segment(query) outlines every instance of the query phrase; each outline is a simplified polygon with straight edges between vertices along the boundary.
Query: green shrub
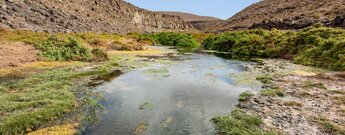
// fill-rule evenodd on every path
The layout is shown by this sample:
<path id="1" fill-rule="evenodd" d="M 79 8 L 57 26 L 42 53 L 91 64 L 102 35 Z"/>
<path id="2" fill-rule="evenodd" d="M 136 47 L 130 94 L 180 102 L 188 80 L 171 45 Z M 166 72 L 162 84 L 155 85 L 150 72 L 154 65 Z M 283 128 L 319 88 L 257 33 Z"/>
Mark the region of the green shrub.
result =
<path id="1" fill-rule="evenodd" d="M 110 59 L 109 58 L 108 54 L 104 51 L 100 49 L 96 49 L 98 48 L 94 49 L 91 51 L 91 52 L 93 56 L 92 61 L 98 62 L 102 61 L 106 61 Z"/>
<path id="2" fill-rule="evenodd" d="M 345 70 L 345 30 L 336 28 L 316 27 L 309 27 L 297 32 L 292 31 L 266 30 L 260 30 L 233 31 L 221 34 L 210 36 L 204 40 L 203 44 L 205 48 L 219 51 L 230 52 L 234 54 L 247 55 L 255 57 L 261 57 L 280 58 L 293 59 L 295 63 L 304 65 L 313 66 L 336 70 Z"/>
<path id="3" fill-rule="evenodd" d="M 38 41 L 34 44 L 36 48 L 42 51 L 41 55 L 45 57 L 49 60 L 58 61 L 70 61 L 68 60 L 75 61 L 88 61 L 92 59 L 92 55 L 91 51 L 87 48 L 83 46 L 76 40 L 72 38 L 68 38 L 67 40 L 60 39 L 55 36 L 51 36 L 46 40 L 42 41 Z"/>
<path id="4" fill-rule="evenodd" d="M 139 36 L 137 36 L 138 40 L 151 40 L 158 44 L 170 46 L 173 46 L 185 48 L 195 48 L 199 46 L 199 44 L 193 36 L 192 34 L 179 33 L 171 32 L 161 32 L 163 33 L 151 34 L 143 34 Z"/>
<path id="5" fill-rule="evenodd" d="M 240 110 L 235 110 L 230 114 L 226 116 L 220 116 L 213 118 L 213 122 L 217 125 L 217 130 L 218 134 L 225 135 L 272 135 L 276 133 L 265 131 L 260 127 L 262 123 L 262 121 L 259 117 L 246 114 Z"/>
<path id="6" fill-rule="evenodd" d="M 254 94 L 248 91 L 241 93 L 238 100 L 241 102 L 244 102 L 250 99 L 250 97 L 254 96 Z"/>

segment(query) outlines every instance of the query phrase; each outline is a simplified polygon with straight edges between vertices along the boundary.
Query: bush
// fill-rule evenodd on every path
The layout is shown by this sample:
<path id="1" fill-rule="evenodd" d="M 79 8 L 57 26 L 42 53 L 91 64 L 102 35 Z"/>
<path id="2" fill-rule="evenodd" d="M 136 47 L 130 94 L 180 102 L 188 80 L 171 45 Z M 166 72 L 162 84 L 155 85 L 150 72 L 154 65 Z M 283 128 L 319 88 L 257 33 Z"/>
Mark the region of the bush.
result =
<path id="1" fill-rule="evenodd" d="M 280 58 L 293 59 L 295 63 L 304 65 L 313 66 L 336 70 L 345 70 L 345 30 L 336 28 L 314 27 L 309 27 L 297 32 L 292 31 L 264 30 L 259 29 L 259 30 L 234 31 L 216 35 L 210 36 L 204 40 L 203 45 L 208 49 L 216 50 L 226 52 L 230 52 L 234 54 L 247 55 L 247 56 L 258 57 Z"/>
<path id="2" fill-rule="evenodd" d="M 199 46 L 199 44 L 193 36 L 192 34 L 177 33 L 171 32 L 161 32 L 163 33 L 151 34 L 143 34 L 137 37 L 139 41 L 140 40 L 151 40 L 155 42 L 157 44 L 165 45 L 169 46 L 173 46 L 185 48 L 195 48 Z"/>
<path id="3" fill-rule="evenodd" d="M 102 61 L 106 61 L 109 60 L 109 57 L 107 53 L 100 49 L 96 49 L 98 48 L 94 49 L 90 52 L 94 55 L 93 56 L 92 61 L 98 62 Z"/>
<path id="4" fill-rule="evenodd" d="M 87 48 L 83 46 L 76 40 L 72 38 L 68 38 L 67 40 L 60 39 L 54 36 L 50 36 L 47 40 L 42 41 L 38 41 L 34 44 L 36 48 L 42 51 L 41 55 L 45 57 L 49 60 L 60 61 L 70 61 L 68 60 L 77 61 L 88 61 L 92 59 L 92 55 L 91 51 Z"/>

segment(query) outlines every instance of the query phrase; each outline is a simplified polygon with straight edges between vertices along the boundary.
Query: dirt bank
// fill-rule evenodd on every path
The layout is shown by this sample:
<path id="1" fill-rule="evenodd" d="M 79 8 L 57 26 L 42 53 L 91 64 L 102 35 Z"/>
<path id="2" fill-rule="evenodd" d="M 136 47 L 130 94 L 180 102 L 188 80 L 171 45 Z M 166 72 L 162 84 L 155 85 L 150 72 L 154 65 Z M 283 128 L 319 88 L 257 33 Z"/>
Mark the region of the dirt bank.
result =
<path id="1" fill-rule="evenodd" d="M 34 48 L 33 46 L 29 45 L 19 42 L 11 43 L 0 41 L 0 68 L 7 67 L 15 67 L 19 65 L 20 64 L 37 61 L 40 59 L 36 55 L 39 51 Z"/>

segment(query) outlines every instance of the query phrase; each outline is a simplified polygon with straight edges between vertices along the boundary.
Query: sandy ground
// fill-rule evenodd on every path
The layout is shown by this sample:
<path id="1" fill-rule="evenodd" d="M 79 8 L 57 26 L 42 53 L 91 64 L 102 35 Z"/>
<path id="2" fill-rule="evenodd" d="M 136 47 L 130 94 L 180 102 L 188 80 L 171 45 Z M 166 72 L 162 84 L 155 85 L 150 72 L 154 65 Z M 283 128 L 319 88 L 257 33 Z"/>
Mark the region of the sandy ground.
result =
<path id="1" fill-rule="evenodd" d="M 13 43 L 9 43 L 1 41 L 0 42 L 0 68 L 9 67 L 15 67 L 19 65 L 20 64 L 37 61 L 40 59 L 36 55 L 39 51 L 34 48 L 33 46 L 18 42 Z"/>

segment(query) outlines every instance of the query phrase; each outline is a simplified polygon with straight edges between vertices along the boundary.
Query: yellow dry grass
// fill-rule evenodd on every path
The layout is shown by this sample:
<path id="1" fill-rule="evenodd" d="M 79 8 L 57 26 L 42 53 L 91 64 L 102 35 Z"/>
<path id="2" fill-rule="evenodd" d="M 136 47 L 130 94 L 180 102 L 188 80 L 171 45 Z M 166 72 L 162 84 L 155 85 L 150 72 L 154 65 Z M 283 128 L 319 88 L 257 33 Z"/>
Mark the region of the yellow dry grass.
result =
<path id="1" fill-rule="evenodd" d="M 317 75 L 317 74 L 313 72 L 304 71 L 300 70 L 296 70 L 298 71 L 294 71 L 293 74 L 300 76 L 313 76 Z"/>
<path id="2" fill-rule="evenodd" d="M 110 51 L 109 54 L 118 54 L 122 55 L 120 54 L 136 55 L 147 55 L 145 56 L 159 55 L 166 54 L 167 52 L 163 50 L 162 50 L 147 48 L 147 49 L 140 51 Z"/>
<path id="3" fill-rule="evenodd" d="M 79 125 L 78 123 L 70 123 L 72 124 L 67 124 L 54 126 L 45 128 L 35 131 L 29 133 L 26 135 L 73 135 L 77 133 L 77 129 Z"/>
<path id="4" fill-rule="evenodd" d="M 49 69 L 53 68 L 62 67 L 71 66 L 80 64 L 83 62 L 62 62 L 54 61 L 50 62 L 40 61 L 39 62 L 35 62 L 23 64 L 18 66 L 19 67 L 12 67 L 0 68 L 0 76 L 4 76 L 10 74 L 28 74 L 34 71 L 40 70 L 43 69 Z"/>

